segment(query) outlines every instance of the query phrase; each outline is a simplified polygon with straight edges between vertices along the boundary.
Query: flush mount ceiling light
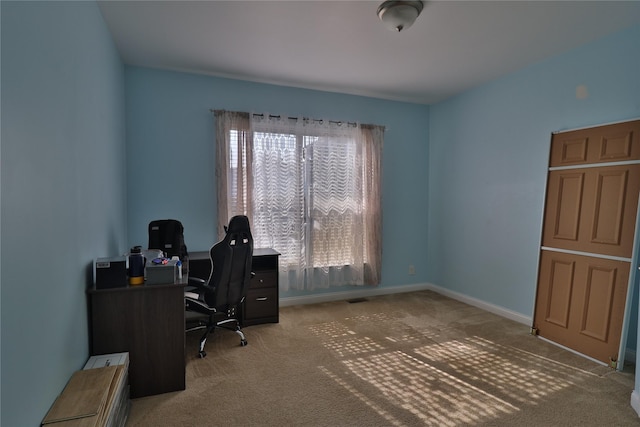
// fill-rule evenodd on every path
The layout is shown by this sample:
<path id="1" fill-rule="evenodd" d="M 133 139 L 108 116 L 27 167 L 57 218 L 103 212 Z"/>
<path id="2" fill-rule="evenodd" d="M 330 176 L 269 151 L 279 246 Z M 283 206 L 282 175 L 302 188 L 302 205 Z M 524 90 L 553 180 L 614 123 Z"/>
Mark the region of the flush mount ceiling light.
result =
<path id="1" fill-rule="evenodd" d="M 408 29 L 415 21 L 421 12 L 424 6 L 422 1 L 384 1 L 378 8 L 377 13 L 382 22 L 390 29 L 400 32 L 404 29 Z"/>

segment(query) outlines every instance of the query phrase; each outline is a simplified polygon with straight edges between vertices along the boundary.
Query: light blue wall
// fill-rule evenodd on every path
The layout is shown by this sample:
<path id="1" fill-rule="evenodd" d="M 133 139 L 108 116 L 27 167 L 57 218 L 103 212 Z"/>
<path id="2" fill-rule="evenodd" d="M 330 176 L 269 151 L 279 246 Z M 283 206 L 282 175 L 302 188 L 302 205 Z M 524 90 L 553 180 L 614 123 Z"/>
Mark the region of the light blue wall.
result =
<path id="1" fill-rule="evenodd" d="M 216 239 L 215 228 L 216 221 L 214 164 L 214 121 L 209 109 L 219 109 L 323 118 L 386 125 L 383 158 L 383 264 L 382 287 L 425 282 L 427 275 L 427 175 L 429 110 L 426 106 L 332 93 L 292 88 L 198 75 L 132 67 L 126 67 L 127 102 L 128 205 L 129 243 L 145 245 L 148 239 L 147 226 L 151 220 L 165 218 L 179 219 L 185 227 L 185 241 L 190 251 L 207 250 Z M 416 265 L 416 276 L 408 276 L 408 264 Z"/>
<path id="2" fill-rule="evenodd" d="M 1 162 L 1 421 L 2 426 L 38 426 L 74 371 L 82 368 L 89 354 L 89 345 L 86 290 L 89 268 L 92 258 L 121 253 L 126 249 L 124 86 L 124 68 L 96 4 L 92 2 L 14 2 L 1 1 Z"/>
<path id="3" fill-rule="evenodd" d="M 429 243 L 428 262 L 429 280 L 448 289 L 532 317 L 536 289 L 537 267 L 550 138 L 553 131 L 589 126 L 640 117 L 640 25 L 560 55 L 431 107 L 430 115 L 429 188 Z M 587 87 L 589 96 L 585 99 L 576 99 L 576 88 L 579 84 Z"/>

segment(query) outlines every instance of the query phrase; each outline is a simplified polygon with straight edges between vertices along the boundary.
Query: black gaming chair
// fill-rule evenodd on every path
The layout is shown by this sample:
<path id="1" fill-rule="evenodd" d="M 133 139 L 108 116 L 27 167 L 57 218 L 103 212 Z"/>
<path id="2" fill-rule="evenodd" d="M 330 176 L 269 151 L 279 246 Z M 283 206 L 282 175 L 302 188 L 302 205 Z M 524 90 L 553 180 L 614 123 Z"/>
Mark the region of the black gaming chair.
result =
<path id="1" fill-rule="evenodd" d="M 227 227 L 224 239 L 214 245 L 210 250 L 210 257 L 212 264 L 211 274 L 207 281 L 200 279 L 189 277 L 189 287 L 185 292 L 185 310 L 207 315 L 208 321 L 198 321 L 196 325 L 188 327 L 187 331 L 206 329 L 200 340 L 198 355 L 202 358 L 206 356 L 204 348 L 208 334 L 213 332 L 217 327 L 234 331 L 241 337 L 241 346 L 245 346 L 247 341 L 240 327 L 239 312 L 239 307 L 245 297 L 252 274 L 251 269 L 253 249 L 253 240 L 247 216 L 234 216 Z"/>

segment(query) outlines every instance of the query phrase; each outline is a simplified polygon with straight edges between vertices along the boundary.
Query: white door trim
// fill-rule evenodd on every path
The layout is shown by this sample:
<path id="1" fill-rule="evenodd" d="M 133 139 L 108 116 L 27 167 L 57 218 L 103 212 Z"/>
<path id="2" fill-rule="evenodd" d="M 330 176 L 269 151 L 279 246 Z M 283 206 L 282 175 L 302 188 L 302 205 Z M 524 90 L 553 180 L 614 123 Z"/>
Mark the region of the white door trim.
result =
<path id="1" fill-rule="evenodd" d="M 545 246 L 541 246 L 541 250 L 564 253 L 575 255 L 591 257 L 616 261 L 619 261 L 631 263 L 632 262 L 632 258 L 621 257 L 603 254 L 586 252 L 557 248 Z"/>

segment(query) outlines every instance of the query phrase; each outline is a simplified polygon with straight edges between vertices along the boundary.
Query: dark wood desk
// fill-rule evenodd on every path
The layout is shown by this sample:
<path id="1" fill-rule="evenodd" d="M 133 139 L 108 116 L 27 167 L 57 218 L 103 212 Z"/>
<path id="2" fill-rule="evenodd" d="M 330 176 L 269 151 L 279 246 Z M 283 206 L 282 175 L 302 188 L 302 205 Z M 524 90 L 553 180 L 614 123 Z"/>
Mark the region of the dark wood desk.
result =
<path id="1" fill-rule="evenodd" d="M 266 323 L 279 323 L 279 257 L 280 253 L 270 248 L 260 248 L 254 250 L 252 262 L 252 269 L 255 274 L 250 283 L 245 300 L 242 306 L 242 325 L 247 326 Z"/>
<path id="2" fill-rule="evenodd" d="M 187 281 L 185 276 L 182 284 L 150 285 L 94 290 L 89 290 L 91 325 L 91 355 L 129 352 L 130 361 L 129 372 L 131 398 L 135 398 L 185 389 L 185 319 L 184 286 Z M 264 323 L 275 323 L 279 322 L 278 283 L 278 252 L 272 249 L 255 249 L 252 260 L 253 270 L 256 274 L 252 281 L 242 309 L 242 326 Z M 189 275 L 205 279 L 209 277 L 211 265 L 208 252 L 189 253 Z"/>
<path id="3" fill-rule="evenodd" d="M 130 361 L 129 372 L 131 398 L 135 398 L 185 389 L 185 329 L 184 284 L 170 284 L 168 285 L 150 285 L 89 291 L 91 315 L 91 355 L 95 355 L 122 352 L 129 352 Z"/>

